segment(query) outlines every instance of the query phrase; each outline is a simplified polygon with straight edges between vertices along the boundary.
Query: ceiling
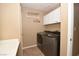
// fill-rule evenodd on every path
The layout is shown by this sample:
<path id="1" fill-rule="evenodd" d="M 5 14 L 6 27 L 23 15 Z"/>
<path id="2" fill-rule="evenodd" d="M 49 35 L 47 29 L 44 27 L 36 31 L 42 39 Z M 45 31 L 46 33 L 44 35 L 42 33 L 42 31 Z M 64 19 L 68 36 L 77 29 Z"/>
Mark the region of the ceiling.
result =
<path id="1" fill-rule="evenodd" d="M 51 11 L 59 7 L 61 5 L 58 3 L 22 3 L 21 6 L 24 7 L 35 9 L 44 13 L 45 14 L 46 14 Z"/>

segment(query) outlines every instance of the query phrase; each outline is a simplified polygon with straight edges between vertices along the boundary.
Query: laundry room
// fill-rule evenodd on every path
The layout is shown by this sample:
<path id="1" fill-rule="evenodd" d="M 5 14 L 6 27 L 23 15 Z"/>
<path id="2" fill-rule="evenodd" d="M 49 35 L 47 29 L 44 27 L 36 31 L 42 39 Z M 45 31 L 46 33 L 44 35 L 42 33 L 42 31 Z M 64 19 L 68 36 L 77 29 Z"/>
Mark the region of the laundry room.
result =
<path id="1" fill-rule="evenodd" d="M 60 56 L 60 50 L 62 47 L 60 49 L 60 42 L 62 37 L 61 36 L 62 33 L 60 32 L 62 32 L 61 29 L 62 31 L 61 26 L 61 21 L 63 25 L 63 22 L 61 20 L 61 14 L 62 16 L 61 12 L 62 14 L 61 10 L 62 12 L 61 8 L 62 9 L 61 5 L 63 4 L 60 3 L 21 3 L 21 7 L 22 23 L 22 40 L 23 46 L 22 44 L 23 48 L 23 55 L 26 56 Z"/>

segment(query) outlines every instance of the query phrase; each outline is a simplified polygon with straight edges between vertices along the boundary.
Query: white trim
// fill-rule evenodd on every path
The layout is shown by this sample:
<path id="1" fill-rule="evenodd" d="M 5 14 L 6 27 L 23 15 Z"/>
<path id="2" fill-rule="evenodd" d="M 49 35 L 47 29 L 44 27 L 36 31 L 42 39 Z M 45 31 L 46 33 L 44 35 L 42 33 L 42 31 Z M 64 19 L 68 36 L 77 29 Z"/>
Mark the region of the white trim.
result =
<path id="1" fill-rule="evenodd" d="M 74 22 L 73 24 L 74 20 L 74 16 L 73 11 L 74 13 L 74 8 L 73 3 L 69 3 L 68 6 L 68 35 L 67 48 L 67 56 L 72 56 L 72 52 L 73 44 L 73 34 Z M 70 41 L 70 39 L 71 39 L 71 40 Z"/>
<path id="2" fill-rule="evenodd" d="M 38 45 L 36 44 L 34 45 L 33 45 L 21 48 L 24 49 L 22 50 L 30 48 L 35 47 Z"/>

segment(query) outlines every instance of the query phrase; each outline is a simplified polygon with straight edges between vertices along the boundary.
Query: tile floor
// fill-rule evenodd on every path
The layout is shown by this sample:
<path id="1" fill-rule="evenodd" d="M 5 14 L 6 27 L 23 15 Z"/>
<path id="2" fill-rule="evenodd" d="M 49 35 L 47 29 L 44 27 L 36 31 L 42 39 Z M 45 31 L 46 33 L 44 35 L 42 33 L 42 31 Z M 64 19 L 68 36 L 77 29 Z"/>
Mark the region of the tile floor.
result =
<path id="1" fill-rule="evenodd" d="M 40 50 L 38 47 L 31 47 L 33 48 L 28 48 L 23 50 L 24 57 L 25 56 L 44 56 L 44 55 Z"/>

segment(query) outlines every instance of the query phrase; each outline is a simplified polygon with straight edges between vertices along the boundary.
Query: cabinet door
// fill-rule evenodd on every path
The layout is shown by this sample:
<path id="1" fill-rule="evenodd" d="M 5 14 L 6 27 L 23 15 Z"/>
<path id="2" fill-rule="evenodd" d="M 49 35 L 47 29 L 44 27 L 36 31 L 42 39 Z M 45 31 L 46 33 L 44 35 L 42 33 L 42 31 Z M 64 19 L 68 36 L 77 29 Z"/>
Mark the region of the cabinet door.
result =
<path id="1" fill-rule="evenodd" d="M 50 12 L 48 16 L 49 16 L 48 21 L 49 19 L 49 24 L 53 24 L 55 21 L 54 16 L 54 12 L 52 12 L 54 11 Z"/>
<path id="2" fill-rule="evenodd" d="M 45 15 L 43 21 L 44 25 L 49 24 L 48 19 L 49 18 L 47 14 L 46 17 Z"/>
<path id="3" fill-rule="evenodd" d="M 52 24 L 54 21 L 53 17 L 54 17 L 53 11 L 45 16 L 44 17 L 43 21 L 44 25 Z"/>
<path id="4" fill-rule="evenodd" d="M 44 17 L 44 25 L 56 23 L 59 23 L 60 21 L 60 7 L 56 9 L 45 16 Z"/>
<path id="5" fill-rule="evenodd" d="M 56 23 L 60 22 L 60 7 L 58 8 L 53 12 L 54 16 L 53 20 L 54 19 L 55 19 L 54 22 Z"/>
<path id="6" fill-rule="evenodd" d="M 56 9 L 52 12 L 49 14 L 51 15 L 50 20 L 52 23 L 59 23 L 60 21 L 60 7 Z"/>

